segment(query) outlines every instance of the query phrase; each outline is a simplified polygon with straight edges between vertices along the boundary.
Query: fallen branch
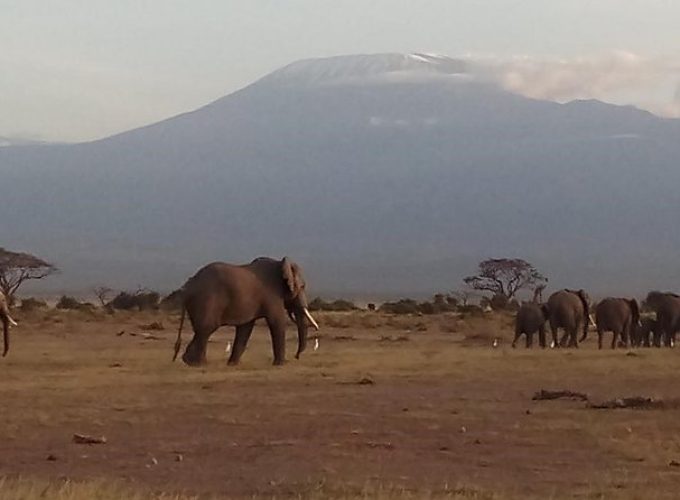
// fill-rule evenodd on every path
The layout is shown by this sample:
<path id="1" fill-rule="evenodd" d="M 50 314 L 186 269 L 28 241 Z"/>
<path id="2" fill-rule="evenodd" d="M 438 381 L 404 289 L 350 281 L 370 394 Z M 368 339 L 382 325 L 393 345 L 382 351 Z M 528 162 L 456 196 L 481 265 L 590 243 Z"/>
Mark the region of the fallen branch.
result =
<path id="1" fill-rule="evenodd" d="M 541 389 L 541 390 L 533 395 L 532 400 L 550 400 L 563 399 L 589 401 L 588 395 L 584 393 L 576 392 L 569 390 L 560 390 L 554 391 Z"/>
<path id="2" fill-rule="evenodd" d="M 380 342 L 403 342 L 408 341 L 410 340 L 408 336 L 402 335 L 404 336 L 381 336 L 379 339 Z"/>
<path id="3" fill-rule="evenodd" d="M 648 397 L 634 396 L 635 397 L 619 398 L 598 403 L 590 403 L 586 406 L 591 409 L 668 409 L 680 407 L 680 401 L 676 399 L 667 401 L 660 399 L 656 399 Z"/>
<path id="4" fill-rule="evenodd" d="M 105 436 L 100 436 L 98 437 L 80 434 L 73 434 L 73 442 L 77 444 L 106 444 L 107 440 Z"/>
<path id="5" fill-rule="evenodd" d="M 357 341 L 356 337 L 349 335 L 337 335 L 332 337 L 331 336 L 332 340 L 339 341 Z"/>

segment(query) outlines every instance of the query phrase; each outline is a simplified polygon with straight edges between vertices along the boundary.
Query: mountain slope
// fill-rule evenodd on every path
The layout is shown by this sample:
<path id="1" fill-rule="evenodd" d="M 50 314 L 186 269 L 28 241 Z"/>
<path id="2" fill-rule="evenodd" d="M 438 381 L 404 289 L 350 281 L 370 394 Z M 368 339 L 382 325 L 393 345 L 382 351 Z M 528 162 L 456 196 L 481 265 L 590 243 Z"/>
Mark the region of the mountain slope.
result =
<path id="1" fill-rule="evenodd" d="M 243 261 L 258 255 L 290 255 L 304 264 L 314 288 L 331 292 L 422 292 L 452 288 L 484 257 L 518 255 L 538 264 L 556 286 L 583 286 L 602 292 L 619 289 L 672 288 L 680 275 L 673 265 L 680 238 L 674 227 L 679 204 L 680 121 L 662 119 L 637 109 L 587 101 L 560 104 L 523 98 L 479 80 L 469 63 L 439 56 L 387 54 L 302 61 L 270 74 L 252 85 L 193 112 L 90 144 L 0 148 L 3 244 L 54 259 L 65 271 L 51 285 L 81 287 L 98 282 L 130 287 L 138 284 L 171 289 L 202 264 L 213 259 Z"/>

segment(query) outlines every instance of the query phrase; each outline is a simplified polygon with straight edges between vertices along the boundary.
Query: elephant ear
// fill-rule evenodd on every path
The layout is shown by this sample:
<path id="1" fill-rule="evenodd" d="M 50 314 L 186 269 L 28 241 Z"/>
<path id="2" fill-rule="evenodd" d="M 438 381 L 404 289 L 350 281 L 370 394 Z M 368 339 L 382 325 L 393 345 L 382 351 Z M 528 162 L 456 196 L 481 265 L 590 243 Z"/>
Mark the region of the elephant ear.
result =
<path id="1" fill-rule="evenodd" d="M 589 298 L 586 292 L 582 289 L 581 289 L 576 292 L 576 293 L 580 299 L 586 311 L 589 311 Z"/>
<path id="2" fill-rule="evenodd" d="M 287 256 L 282 261 L 282 273 L 284 282 L 288 290 L 293 297 L 297 296 L 301 290 L 301 279 L 298 265 L 290 260 Z"/>

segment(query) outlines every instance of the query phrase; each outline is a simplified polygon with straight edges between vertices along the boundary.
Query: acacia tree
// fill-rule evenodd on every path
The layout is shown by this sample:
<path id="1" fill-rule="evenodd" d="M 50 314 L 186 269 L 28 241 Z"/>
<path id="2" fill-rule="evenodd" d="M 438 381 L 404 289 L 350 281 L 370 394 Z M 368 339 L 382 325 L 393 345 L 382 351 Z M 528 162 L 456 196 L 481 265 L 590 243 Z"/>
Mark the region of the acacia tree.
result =
<path id="1" fill-rule="evenodd" d="M 488 259 L 479 263 L 479 270 L 478 274 L 464 278 L 464 282 L 476 290 L 489 291 L 495 296 L 501 296 L 510 301 L 520 289 L 544 285 L 548 280 L 529 263 L 522 259 L 512 259 L 502 258 L 500 259 Z"/>
<path id="2" fill-rule="evenodd" d="M 95 295 L 100 303 L 101 307 L 105 307 L 114 291 L 112 288 L 105 286 L 97 286 L 92 290 Z"/>
<path id="3" fill-rule="evenodd" d="M 31 254 L 10 251 L 0 247 L 0 289 L 10 302 L 13 302 L 14 296 L 21 284 L 28 280 L 37 280 L 42 279 L 57 272 L 58 269 L 52 264 L 45 261 Z"/>

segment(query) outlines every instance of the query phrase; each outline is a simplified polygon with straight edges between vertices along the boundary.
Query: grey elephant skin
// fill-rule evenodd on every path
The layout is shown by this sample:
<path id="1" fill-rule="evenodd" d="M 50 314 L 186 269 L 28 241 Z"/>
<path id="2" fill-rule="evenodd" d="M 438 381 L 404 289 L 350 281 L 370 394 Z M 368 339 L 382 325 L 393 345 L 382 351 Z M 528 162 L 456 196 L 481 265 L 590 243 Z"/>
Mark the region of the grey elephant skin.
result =
<path id="1" fill-rule="evenodd" d="M 538 332 L 539 338 L 539 344 L 541 348 L 546 348 L 545 327 L 546 321 L 548 320 L 549 314 L 548 308 L 546 304 L 542 304 L 530 302 L 524 302 L 521 306 L 517 313 L 515 321 L 515 336 L 511 346 L 515 348 L 520 337 L 524 334 L 526 337 L 526 348 L 532 347 L 534 334 Z"/>
<path id="2" fill-rule="evenodd" d="M 228 363 L 233 365 L 239 362 L 257 319 L 264 318 L 270 330 L 275 366 L 285 363 L 285 337 L 287 317 L 295 322 L 298 332 L 298 346 L 296 358 L 305 350 L 307 342 L 308 321 L 318 330 L 318 325 L 309 312 L 305 290 L 306 284 L 300 267 L 286 257 L 281 260 L 260 257 L 245 265 L 236 265 L 219 262 L 208 264 L 187 281 L 182 290 L 183 310 L 175 348 L 174 360 L 181 347 L 181 335 L 185 312 L 189 317 L 194 334 L 182 357 L 183 361 L 190 366 L 205 364 L 207 343 L 211 334 L 221 326 L 230 325 L 236 328 L 234 343 Z"/>
<path id="3" fill-rule="evenodd" d="M 4 357 L 8 354 L 10 345 L 10 341 L 9 330 L 10 325 L 17 326 L 17 324 L 11 317 L 9 313 L 8 301 L 6 299 L 5 295 L 0 291 L 0 319 L 3 325 L 3 339 L 4 343 L 3 354 L 2 356 Z"/>
<path id="4" fill-rule="evenodd" d="M 638 303 L 635 299 L 617 298 L 610 297 L 604 299 L 598 303 L 595 309 L 595 319 L 598 337 L 598 348 L 602 350 L 603 342 L 603 337 L 605 332 L 612 332 L 613 336 L 610 348 L 615 349 L 620 338 L 624 346 L 628 346 L 629 339 L 631 340 L 633 332 L 640 322 L 640 315 Z"/>
<path id="5" fill-rule="evenodd" d="M 653 345 L 660 348 L 661 342 L 661 336 L 658 329 L 656 319 L 649 317 L 642 317 L 639 324 L 633 328 L 631 336 L 631 345 L 634 347 L 650 347 Z"/>
<path id="6" fill-rule="evenodd" d="M 656 315 L 657 326 L 659 334 L 663 339 L 664 345 L 671 348 L 675 343 L 675 338 L 677 333 L 680 329 L 680 296 L 675 293 L 652 291 L 647 296 L 645 301 L 648 307 L 652 309 Z"/>
<path id="7" fill-rule="evenodd" d="M 552 294 L 547 301 L 547 305 L 549 313 L 549 320 L 554 347 L 563 347 L 568 338 L 569 340 L 568 347 L 578 347 L 577 331 L 582 330 L 583 332 L 582 341 L 586 336 L 589 323 L 589 298 L 587 294 L 584 290 L 577 290 L 563 289 Z M 557 333 L 560 328 L 564 330 L 563 336 L 558 343 Z"/>

